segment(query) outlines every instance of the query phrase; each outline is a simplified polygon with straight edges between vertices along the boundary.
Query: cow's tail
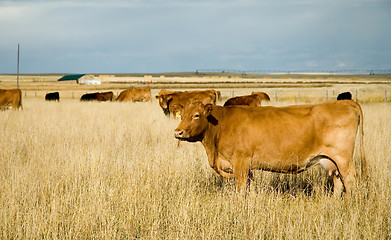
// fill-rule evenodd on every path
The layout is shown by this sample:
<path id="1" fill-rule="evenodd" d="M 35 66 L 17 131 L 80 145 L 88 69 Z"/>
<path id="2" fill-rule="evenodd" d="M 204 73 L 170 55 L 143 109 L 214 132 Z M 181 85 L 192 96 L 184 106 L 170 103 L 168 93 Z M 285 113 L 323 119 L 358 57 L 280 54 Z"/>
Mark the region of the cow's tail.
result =
<path id="1" fill-rule="evenodd" d="M 360 133 L 359 134 L 360 138 L 361 162 L 361 178 L 365 179 L 368 175 L 367 170 L 367 164 L 364 147 L 364 136 L 363 117 L 363 112 L 359 104 L 356 105 L 358 105 L 359 115 L 359 123 L 358 121 Z"/>

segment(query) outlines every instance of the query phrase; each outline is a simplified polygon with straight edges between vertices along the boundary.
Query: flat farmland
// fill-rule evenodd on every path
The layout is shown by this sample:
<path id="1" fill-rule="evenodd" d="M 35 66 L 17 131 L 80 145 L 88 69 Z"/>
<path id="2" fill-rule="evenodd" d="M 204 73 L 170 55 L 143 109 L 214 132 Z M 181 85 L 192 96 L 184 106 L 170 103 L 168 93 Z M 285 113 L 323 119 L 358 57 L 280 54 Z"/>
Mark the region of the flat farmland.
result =
<path id="1" fill-rule="evenodd" d="M 228 73 L 167 73 L 163 74 L 120 74 L 110 75 L 94 74 L 95 78 L 101 81 L 101 85 L 82 85 L 72 81 L 57 82 L 63 75 L 58 74 L 32 75 L 20 75 L 19 84 L 25 98 L 43 98 L 49 92 L 60 91 L 60 98 L 78 99 L 87 92 L 113 91 L 116 96 L 124 89 L 133 88 L 150 87 L 154 96 L 161 89 L 181 90 L 214 89 L 221 91 L 224 100 L 233 96 L 249 94 L 253 91 L 262 91 L 267 93 L 273 101 L 289 101 L 299 103 L 309 103 L 335 99 L 340 92 L 348 91 L 352 92 L 354 98 L 361 102 L 391 102 L 391 74 L 373 75 L 353 75 L 331 74 L 250 74 Z M 8 89 L 16 87 L 16 75 L 9 75 L 1 74 L 0 79 L 0 88 Z"/>
<path id="2" fill-rule="evenodd" d="M 22 111 L 6 111 L 0 112 L 0 211 L 0 239 L 42 238 L 48 239 L 207 239 L 391 239 L 391 151 L 389 147 L 391 140 L 391 104 L 383 102 L 385 83 L 367 84 L 362 83 L 342 84 L 324 83 L 327 87 L 318 86 L 306 87 L 296 82 L 293 87 L 269 88 L 244 86 L 231 88 L 217 87 L 226 98 L 261 90 L 267 92 L 272 99 L 267 105 L 283 105 L 324 101 L 326 96 L 332 100 L 340 91 L 361 89 L 359 97 L 364 95 L 366 87 L 380 92 L 378 100 L 367 99 L 360 102 L 364 112 L 364 146 L 369 168 L 369 179 L 365 182 L 358 180 L 354 188 L 352 198 L 348 200 L 329 195 L 326 185 L 326 172 L 318 166 L 300 174 L 289 175 L 257 171 L 249 193 L 246 197 L 236 193 L 233 181 L 220 178 L 209 165 L 204 149 L 200 143 L 178 143 L 173 134 L 180 120 L 165 117 L 155 98 L 151 103 L 80 102 L 75 93 L 112 90 L 117 91 L 131 87 L 136 83 L 104 83 L 97 86 L 81 86 L 69 83 L 61 90 L 57 82 L 27 81 L 20 83 L 24 95 Z M 58 102 L 47 102 L 43 100 L 44 93 L 58 90 L 63 95 L 71 93 Z M 187 85 L 177 88 L 173 84 L 162 87 L 172 89 L 195 89 Z M 158 84 L 136 84 L 152 86 L 152 95 L 159 91 Z M 11 86 L 7 81 L 1 81 L 0 88 Z M 358 162 L 360 155 L 357 150 L 354 158 Z"/>

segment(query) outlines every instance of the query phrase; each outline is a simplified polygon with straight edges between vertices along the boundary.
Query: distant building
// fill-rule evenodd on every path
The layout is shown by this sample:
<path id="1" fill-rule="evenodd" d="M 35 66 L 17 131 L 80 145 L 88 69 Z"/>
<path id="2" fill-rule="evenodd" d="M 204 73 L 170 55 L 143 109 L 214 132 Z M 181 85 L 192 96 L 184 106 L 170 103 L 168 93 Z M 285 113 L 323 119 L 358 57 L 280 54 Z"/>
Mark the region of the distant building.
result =
<path id="1" fill-rule="evenodd" d="M 67 81 L 71 83 L 86 84 L 96 85 L 100 85 L 101 83 L 101 81 L 94 78 L 94 75 L 88 74 L 74 74 L 70 75 L 66 75 L 59 79 L 58 81 Z"/>

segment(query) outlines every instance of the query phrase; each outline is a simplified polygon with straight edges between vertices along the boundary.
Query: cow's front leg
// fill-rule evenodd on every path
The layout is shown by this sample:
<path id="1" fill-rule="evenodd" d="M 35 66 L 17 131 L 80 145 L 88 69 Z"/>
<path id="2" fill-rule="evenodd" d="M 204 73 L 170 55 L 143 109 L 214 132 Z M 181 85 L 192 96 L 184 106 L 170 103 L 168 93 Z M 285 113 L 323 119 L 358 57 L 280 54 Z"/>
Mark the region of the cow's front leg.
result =
<path id="1" fill-rule="evenodd" d="M 239 159 L 235 161 L 234 166 L 234 174 L 236 190 L 240 192 L 246 192 L 246 186 L 249 190 L 250 185 L 250 181 L 251 181 L 250 177 L 252 177 L 252 173 L 251 173 L 249 164 L 246 163 L 248 162 L 244 159 Z"/>

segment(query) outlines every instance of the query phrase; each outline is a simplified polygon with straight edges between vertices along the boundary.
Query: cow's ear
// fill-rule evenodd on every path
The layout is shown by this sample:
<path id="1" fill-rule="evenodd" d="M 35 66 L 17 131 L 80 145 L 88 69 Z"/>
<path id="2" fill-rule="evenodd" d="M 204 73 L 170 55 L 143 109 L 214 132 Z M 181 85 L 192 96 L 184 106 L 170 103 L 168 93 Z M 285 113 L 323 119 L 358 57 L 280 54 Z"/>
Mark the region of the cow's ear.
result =
<path id="1" fill-rule="evenodd" d="M 211 114 L 213 105 L 212 104 L 209 104 L 205 105 L 205 106 L 204 110 L 205 108 L 205 113 L 207 116 Z"/>
<path id="2" fill-rule="evenodd" d="M 168 105 L 172 102 L 173 98 L 172 96 L 165 96 L 162 101 L 165 102 L 166 102 L 167 106 Z"/>

